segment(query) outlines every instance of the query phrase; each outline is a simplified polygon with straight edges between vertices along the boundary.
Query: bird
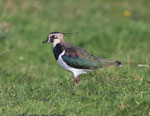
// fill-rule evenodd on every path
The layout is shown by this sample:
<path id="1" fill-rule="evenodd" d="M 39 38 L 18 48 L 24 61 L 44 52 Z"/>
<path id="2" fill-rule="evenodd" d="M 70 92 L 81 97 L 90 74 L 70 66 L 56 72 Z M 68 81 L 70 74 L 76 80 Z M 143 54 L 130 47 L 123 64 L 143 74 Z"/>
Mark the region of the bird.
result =
<path id="1" fill-rule="evenodd" d="M 76 88 L 79 82 L 79 78 L 77 77 L 81 74 L 84 74 L 100 68 L 112 66 L 122 66 L 121 62 L 117 61 L 110 60 L 98 57 L 95 56 L 81 48 L 70 44 L 65 41 L 64 39 L 64 35 L 67 34 L 73 34 L 71 33 L 53 32 L 52 32 L 48 34 L 47 39 L 42 43 L 52 43 L 53 45 L 53 52 L 54 56 L 57 61 L 58 64 L 66 70 L 72 73 L 73 73 L 74 77 L 74 81 L 72 82 L 71 89 L 75 84 Z"/>

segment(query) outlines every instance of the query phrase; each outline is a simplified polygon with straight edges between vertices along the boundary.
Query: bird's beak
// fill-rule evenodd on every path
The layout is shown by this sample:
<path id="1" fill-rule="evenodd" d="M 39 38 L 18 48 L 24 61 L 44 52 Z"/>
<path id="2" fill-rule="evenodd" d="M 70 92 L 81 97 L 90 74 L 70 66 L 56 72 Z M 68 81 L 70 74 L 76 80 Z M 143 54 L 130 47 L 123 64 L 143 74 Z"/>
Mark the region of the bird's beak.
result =
<path id="1" fill-rule="evenodd" d="M 47 38 L 46 40 L 42 42 L 43 44 L 49 41 L 48 40 Z"/>
<path id="2" fill-rule="evenodd" d="M 49 42 L 49 39 L 48 36 L 46 40 L 41 43 L 45 44 L 43 43 Z"/>

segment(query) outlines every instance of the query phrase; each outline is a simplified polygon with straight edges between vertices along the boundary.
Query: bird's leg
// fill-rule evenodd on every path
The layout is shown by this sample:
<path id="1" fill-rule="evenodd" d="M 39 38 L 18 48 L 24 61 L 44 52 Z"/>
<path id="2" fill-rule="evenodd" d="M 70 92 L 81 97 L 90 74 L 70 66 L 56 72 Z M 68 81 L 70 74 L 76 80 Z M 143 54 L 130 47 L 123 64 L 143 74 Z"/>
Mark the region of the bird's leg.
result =
<path id="1" fill-rule="evenodd" d="M 75 79 L 75 86 L 77 87 L 79 82 L 79 78 L 77 76 Z"/>
<path id="2" fill-rule="evenodd" d="M 77 87 L 79 80 L 79 78 L 77 76 L 72 83 L 72 84 L 70 88 L 70 91 L 74 85 L 74 83 L 76 87 Z"/>
<path id="3" fill-rule="evenodd" d="M 75 78 L 74 81 L 72 83 L 71 87 L 68 89 L 71 90 L 73 86 L 76 82 Z"/>

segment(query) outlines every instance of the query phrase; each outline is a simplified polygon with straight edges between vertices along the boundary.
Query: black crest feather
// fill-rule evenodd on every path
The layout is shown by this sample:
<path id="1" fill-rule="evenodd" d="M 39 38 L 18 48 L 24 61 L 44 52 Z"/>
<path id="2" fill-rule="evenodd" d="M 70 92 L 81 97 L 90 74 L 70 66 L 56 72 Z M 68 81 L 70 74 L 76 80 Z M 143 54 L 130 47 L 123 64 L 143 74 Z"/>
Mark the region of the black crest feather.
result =
<path id="1" fill-rule="evenodd" d="M 69 33 L 57 32 L 52 32 L 49 34 L 59 34 L 60 33 L 65 35 L 66 34 L 79 34 L 77 32 L 75 33 Z"/>

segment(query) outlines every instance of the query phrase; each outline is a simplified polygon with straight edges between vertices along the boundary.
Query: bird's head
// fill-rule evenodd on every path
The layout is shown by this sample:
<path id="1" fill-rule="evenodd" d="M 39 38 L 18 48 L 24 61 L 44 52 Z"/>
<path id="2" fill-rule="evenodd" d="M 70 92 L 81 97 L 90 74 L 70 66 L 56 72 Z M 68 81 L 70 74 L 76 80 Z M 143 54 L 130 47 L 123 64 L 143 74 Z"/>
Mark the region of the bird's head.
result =
<path id="1" fill-rule="evenodd" d="M 46 37 L 48 38 L 44 41 L 42 42 L 44 43 L 49 42 L 55 44 L 55 45 L 62 42 L 63 40 L 63 33 L 59 32 L 52 32 Z"/>

